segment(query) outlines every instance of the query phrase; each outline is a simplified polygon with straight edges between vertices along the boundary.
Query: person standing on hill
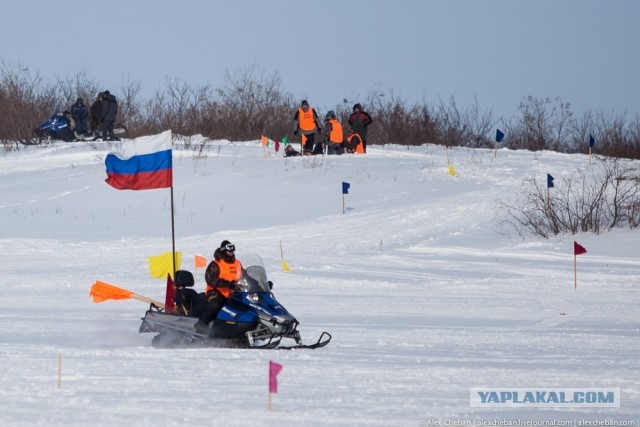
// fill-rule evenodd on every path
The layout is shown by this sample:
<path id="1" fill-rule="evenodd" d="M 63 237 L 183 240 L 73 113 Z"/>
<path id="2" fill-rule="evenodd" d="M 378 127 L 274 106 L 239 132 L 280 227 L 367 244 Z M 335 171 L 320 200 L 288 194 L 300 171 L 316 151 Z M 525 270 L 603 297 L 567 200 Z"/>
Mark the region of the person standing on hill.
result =
<path id="1" fill-rule="evenodd" d="M 113 95 L 108 91 L 104 91 L 102 111 L 103 135 L 103 140 L 107 140 L 118 141 L 119 139 L 115 137 L 114 130 L 115 121 L 117 116 L 118 109 L 118 105 L 115 96 Z"/>
<path id="2" fill-rule="evenodd" d="M 355 133 L 359 135 L 362 141 L 364 151 L 366 154 L 367 138 L 367 128 L 372 122 L 371 116 L 362 109 L 361 104 L 358 103 L 353 106 L 353 113 L 349 116 L 348 122 L 351 127 Z"/>
<path id="3" fill-rule="evenodd" d="M 96 99 L 93 103 L 90 108 L 89 121 L 89 125 L 90 131 L 94 136 L 98 137 L 102 129 L 102 105 L 104 94 L 103 92 L 99 92 Z"/>
<path id="4" fill-rule="evenodd" d="M 294 135 L 298 135 L 300 133 L 306 137 L 306 142 L 303 147 L 303 155 L 310 155 L 314 153 L 315 132 L 321 132 L 321 128 L 318 123 L 318 117 L 316 111 L 310 107 L 307 101 L 303 100 L 300 107 L 296 112 L 294 116 Z"/>
<path id="5" fill-rule="evenodd" d="M 77 134 L 86 134 L 87 130 L 87 119 L 88 113 L 87 108 L 82 98 L 77 98 L 76 102 L 72 105 L 71 109 L 71 113 L 76 123 L 76 130 Z"/>

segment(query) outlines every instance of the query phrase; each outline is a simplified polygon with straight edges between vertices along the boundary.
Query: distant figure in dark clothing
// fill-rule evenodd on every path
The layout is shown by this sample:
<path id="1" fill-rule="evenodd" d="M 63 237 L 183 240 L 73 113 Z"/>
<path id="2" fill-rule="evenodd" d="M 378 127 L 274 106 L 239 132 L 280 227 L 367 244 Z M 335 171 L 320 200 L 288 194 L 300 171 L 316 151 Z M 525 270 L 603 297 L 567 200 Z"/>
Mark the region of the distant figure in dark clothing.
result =
<path id="1" fill-rule="evenodd" d="M 71 113 L 76 123 L 76 132 L 79 134 L 85 134 L 87 131 L 87 121 L 88 111 L 83 99 L 78 97 L 76 101 L 71 108 Z"/>
<path id="2" fill-rule="evenodd" d="M 289 157 L 300 156 L 301 154 L 292 147 L 291 144 L 287 144 L 285 148 L 285 157 Z"/>
<path id="3" fill-rule="evenodd" d="M 94 102 L 90 107 L 89 124 L 90 132 L 98 136 L 102 129 L 102 110 L 104 93 L 100 92 Z"/>
<path id="4" fill-rule="evenodd" d="M 352 130 L 359 135 L 362 141 L 364 152 L 366 152 L 367 138 L 367 130 L 368 126 L 372 123 L 372 119 L 369 114 L 362 110 L 361 104 L 358 103 L 353 106 L 353 113 L 349 116 L 348 122 Z"/>
<path id="5" fill-rule="evenodd" d="M 108 90 L 104 92 L 103 100 L 102 113 L 101 117 L 103 126 L 103 140 L 120 140 L 115 137 L 114 130 L 115 121 L 117 116 L 118 108 L 117 102 L 115 97 Z"/>

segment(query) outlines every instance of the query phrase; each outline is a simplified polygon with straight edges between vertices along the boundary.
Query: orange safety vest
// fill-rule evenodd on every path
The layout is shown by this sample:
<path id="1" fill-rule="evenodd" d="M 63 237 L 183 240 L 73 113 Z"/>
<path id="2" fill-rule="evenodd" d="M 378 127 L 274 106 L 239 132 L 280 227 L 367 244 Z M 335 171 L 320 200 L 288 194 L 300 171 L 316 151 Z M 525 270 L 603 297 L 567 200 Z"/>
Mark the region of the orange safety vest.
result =
<path id="1" fill-rule="evenodd" d="M 316 128 L 314 117 L 314 111 L 310 106 L 308 110 L 305 114 L 302 108 L 299 108 L 298 113 L 298 118 L 299 128 L 304 131 L 310 131 Z"/>
<path id="2" fill-rule="evenodd" d="M 218 266 L 220 271 L 219 278 L 230 282 L 236 282 L 241 278 L 242 274 L 242 268 L 241 264 L 237 259 L 232 263 L 230 264 L 221 260 L 217 260 L 213 260 Z M 225 298 L 229 298 L 232 294 L 232 290 L 228 288 L 224 287 L 215 288 L 207 284 L 206 293 L 215 289 L 222 294 Z"/>
<path id="3" fill-rule="evenodd" d="M 361 138 L 358 133 L 353 133 L 347 138 L 349 142 L 355 137 L 357 137 L 358 141 L 359 141 L 355 149 L 355 153 L 365 154 L 364 153 L 363 143 Z"/>
<path id="4" fill-rule="evenodd" d="M 332 129 L 329 137 L 330 141 L 336 143 L 341 144 L 343 141 L 343 131 L 341 123 L 337 120 L 336 119 L 332 119 L 328 122 L 332 124 Z"/>

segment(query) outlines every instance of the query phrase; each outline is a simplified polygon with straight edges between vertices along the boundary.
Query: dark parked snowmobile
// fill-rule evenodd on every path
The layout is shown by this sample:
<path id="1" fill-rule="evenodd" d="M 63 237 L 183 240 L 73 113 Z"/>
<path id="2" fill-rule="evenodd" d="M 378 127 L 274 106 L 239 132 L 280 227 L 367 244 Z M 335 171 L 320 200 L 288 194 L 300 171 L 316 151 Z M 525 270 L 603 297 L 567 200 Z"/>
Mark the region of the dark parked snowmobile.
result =
<path id="1" fill-rule="evenodd" d="M 331 335 L 324 331 L 314 344 L 304 345 L 297 329 L 299 322 L 282 306 L 278 302 L 271 291 L 272 283 L 268 281 L 265 269 L 259 256 L 242 258 L 247 263 L 236 290 L 204 333 L 197 332 L 194 326 L 206 304 L 204 294 L 193 291 L 194 279 L 190 272 L 182 270 L 176 272 L 175 283 L 175 313 L 170 313 L 152 304 L 142 319 L 139 333 L 150 332 L 157 333 L 152 342 L 155 347 L 166 347 L 202 345 L 249 348 L 318 348 L 327 345 L 331 339 Z M 292 339 L 296 344 L 288 346 L 278 346 L 283 339 Z"/>
<path id="2" fill-rule="evenodd" d="M 79 134 L 75 132 L 71 125 L 71 113 L 68 111 L 61 111 L 59 107 L 56 107 L 53 114 L 49 118 L 34 129 L 34 136 L 36 140 L 30 144 L 41 143 L 46 140 L 60 140 L 65 142 L 69 142 L 83 140 L 91 140 L 95 141 L 101 139 L 102 135 L 101 132 L 97 132 L 95 136 L 91 133 L 85 134 Z M 114 135 L 119 139 L 128 137 L 127 128 L 121 124 L 117 124 L 114 128 Z"/>
<path id="3" fill-rule="evenodd" d="M 42 139 L 49 138 L 55 140 L 61 140 L 67 142 L 76 140 L 76 135 L 70 124 L 70 119 L 66 116 L 71 114 L 68 112 L 62 112 L 56 109 L 50 118 L 35 128 L 34 135 L 38 138 Z"/>

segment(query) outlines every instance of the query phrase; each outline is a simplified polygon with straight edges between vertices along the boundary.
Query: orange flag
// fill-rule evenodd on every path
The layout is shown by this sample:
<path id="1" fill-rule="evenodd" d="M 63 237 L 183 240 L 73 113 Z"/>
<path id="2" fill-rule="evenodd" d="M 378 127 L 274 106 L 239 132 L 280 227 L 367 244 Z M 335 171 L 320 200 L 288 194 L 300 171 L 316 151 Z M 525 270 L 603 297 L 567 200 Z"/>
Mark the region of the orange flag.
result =
<path id="1" fill-rule="evenodd" d="M 131 299 L 135 293 L 100 281 L 96 281 L 92 287 L 91 287 L 89 295 L 93 298 L 93 302 L 98 303 L 111 299 L 120 300 Z"/>
<path id="2" fill-rule="evenodd" d="M 307 139 L 306 135 L 302 134 L 301 137 L 301 145 L 304 147 L 306 145 Z"/>
<path id="3" fill-rule="evenodd" d="M 198 268 L 206 268 L 207 264 L 207 259 L 204 257 L 197 255 L 195 255 L 195 267 Z"/>
<path id="4" fill-rule="evenodd" d="M 261 143 L 263 147 L 268 146 L 269 142 L 269 139 L 263 135 L 261 135 Z"/>

